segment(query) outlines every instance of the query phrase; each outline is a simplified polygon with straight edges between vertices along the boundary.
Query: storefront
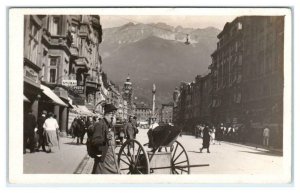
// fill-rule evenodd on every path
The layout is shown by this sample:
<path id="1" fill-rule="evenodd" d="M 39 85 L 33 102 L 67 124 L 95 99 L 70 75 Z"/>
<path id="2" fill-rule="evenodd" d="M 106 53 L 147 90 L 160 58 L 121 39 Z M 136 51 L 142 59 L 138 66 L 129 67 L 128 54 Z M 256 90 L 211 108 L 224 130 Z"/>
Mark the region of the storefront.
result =
<path id="1" fill-rule="evenodd" d="M 48 87 L 47 86 L 41 85 L 42 93 L 41 97 L 39 101 L 39 116 L 43 110 L 46 110 L 48 112 L 52 112 L 55 116 L 58 122 L 60 131 L 64 133 L 65 131 L 66 133 L 67 119 L 67 113 L 69 105 L 66 103 L 56 94 Z"/>

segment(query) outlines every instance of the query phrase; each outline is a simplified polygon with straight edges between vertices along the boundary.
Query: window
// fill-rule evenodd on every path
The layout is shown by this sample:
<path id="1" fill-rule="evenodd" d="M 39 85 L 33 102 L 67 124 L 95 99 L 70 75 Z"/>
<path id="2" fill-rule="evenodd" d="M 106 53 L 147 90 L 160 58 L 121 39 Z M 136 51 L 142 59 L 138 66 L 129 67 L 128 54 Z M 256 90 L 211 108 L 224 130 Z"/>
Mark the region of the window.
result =
<path id="1" fill-rule="evenodd" d="M 51 83 L 55 83 L 56 81 L 56 69 L 50 69 L 50 73 L 49 82 Z"/>
<path id="2" fill-rule="evenodd" d="M 51 56 L 49 59 L 49 72 L 48 70 L 49 74 L 48 79 L 50 83 L 56 83 L 57 79 L 58 79 L 57 76 L 57 72 L 58 74 L 57 70 L 60 63 L 60 57 L 58 56 Z"/>
<path id="3" fill-rule="evenodd" d="M 76 35 L 77 30 L 77 26 L 73 24 L 71 27 L 71 33 L 73 41 L 72 40 L 72 45 L 76 46 L 77 47 L 78 47 L 77 34 Z"/>
<path id="4" fill-rule="evenodd" d="M 242 30 L 242 23 L 240 22 L 238 22 L 237 27 L 238 30 Z"/>
<path id="5" fill-rule="evenodd" d="M 30 60 L 34 63 L 36 64 L 37 63 L 38 47 L 38 28 L 36 24 L 31 20 L 30 22 L 30 26 L 29 43 L 28 41 L 29 45 L 29 55 L 28 55 Z"/>
<path id="6" fill-rule="evenodd" d="M 53 35 L 60 35 L 61 33 L 60 17 L 52 17 L 52 20 L 50 22 L 50 30 L 49 30 L 52 36 Z"/>
<path id="7" fill-rule="evenodd" d="M 50 66 L 57 66 L 57 58 L 55 57 L 51 58 L 50 59 Z"/>

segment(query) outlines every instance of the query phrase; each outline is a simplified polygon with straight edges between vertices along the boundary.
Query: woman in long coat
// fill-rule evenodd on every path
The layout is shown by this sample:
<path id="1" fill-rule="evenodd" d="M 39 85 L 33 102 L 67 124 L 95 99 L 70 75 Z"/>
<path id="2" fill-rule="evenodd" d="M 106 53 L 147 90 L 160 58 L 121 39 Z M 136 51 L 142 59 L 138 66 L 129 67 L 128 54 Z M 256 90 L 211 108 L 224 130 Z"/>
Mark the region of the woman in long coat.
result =
<path id="1" fill-rule="evenodd" d="M 200 152 L 201 154 L 203 149 L 207 149 L 207 153 L 210 153 L 209 149 L 210 143 L 210 137 L 209 130 L 208 126 L 205 126 L 203 130 L 203 141 L 202 148 L 200 148 Z"/>

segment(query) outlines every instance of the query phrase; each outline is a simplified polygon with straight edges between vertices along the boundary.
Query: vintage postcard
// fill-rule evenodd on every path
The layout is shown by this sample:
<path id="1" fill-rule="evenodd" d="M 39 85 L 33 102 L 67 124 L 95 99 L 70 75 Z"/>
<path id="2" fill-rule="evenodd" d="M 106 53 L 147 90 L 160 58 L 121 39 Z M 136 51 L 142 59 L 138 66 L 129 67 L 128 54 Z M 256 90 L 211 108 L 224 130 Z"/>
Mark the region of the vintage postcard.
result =
<path id="1" fill-rule="evenodd" d="M 221 183 L 238 184 L 291 184 L 292 174 L 292 136 L 291 111 L 292 27 L 291 10 L 287 8 L 177 8 L 10 8 L 9 14 L 9 181 L 13 184 L 59 184 L 63 183 L 98 184 L 217 184 Z"/>

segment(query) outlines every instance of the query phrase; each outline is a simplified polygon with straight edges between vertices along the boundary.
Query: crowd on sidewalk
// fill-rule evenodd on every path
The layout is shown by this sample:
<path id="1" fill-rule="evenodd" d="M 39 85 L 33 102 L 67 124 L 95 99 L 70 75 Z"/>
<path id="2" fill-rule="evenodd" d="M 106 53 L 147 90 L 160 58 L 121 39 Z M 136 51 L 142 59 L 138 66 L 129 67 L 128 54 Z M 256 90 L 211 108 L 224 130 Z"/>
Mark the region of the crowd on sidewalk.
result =
<path id="1" fill-rule="evenodd" d="M 24 132 L 23 131 L 24 136 L 23 143 L 23 153 L 26 154 L 26 152 L 27 147 L 30 151 L 30 153 L 34 153 L 36 151 L 40 151 L 40 147 L 44 151 L 48 153 L 49 153 L 53 150 L 51 148 L 55 146 L 59 146 L 59 128 L 55 115 L 51 112 L 42 111 L 41 115 L 38 119 L 33 115 L 31 110 L 29 110 L 27 114 L 24 117 L 24 124 L 23 128 Z"/>
<path id="2" fill-rule="evenodd" d="M 47 153 L 53 152 L 53 147 L 58 147 L 59 150 L 61 132 L 55 115 L 51 112 L 46 112 L 48 111 L 43 110 L 41 115 L 37 118 L 33 115 L 30 109 L 24 117 L 24 126 L 23 130 L 24 135 L 23 144 L 23 153 L 25 154 L 28 152 L 25 150 L 29 149 L 31 154 L 37 151 L 43 151 Z M 83 140 L 87 130 L 92 123 L 98 118 L 94 117 L 76 116 L 73 121 L 70 128 L 67 129 L 67 136 L 71 136 L 73 138 L 77 138 L 77 144 L 83 144 Z"/>
<path id="3" fill-rule="evenodd" d="M 195 126 L 195 138 L 201 137 L 203 140 L 203 146 L 200 150 L 201 153 L 203 149 L 207 148 L 209 154 L 209 144 L 216 144 L 218 141 L 219 145 L 221 141 L 234 142 L 232 143 L 250 144 L 261 145 L 266 148 L 275 147 L 279 145 L 280 139 L 277 139 L 275 134 L 271 139 L 271 129 L 267 126 L 261 129 L 254 129 L 252 130 L 246 129 L 244 125 L 234 126 L 229 125 L 225 126 L 222 122 L 219 126 L 216 126 L 208 124 L 199 124 Z"/>

